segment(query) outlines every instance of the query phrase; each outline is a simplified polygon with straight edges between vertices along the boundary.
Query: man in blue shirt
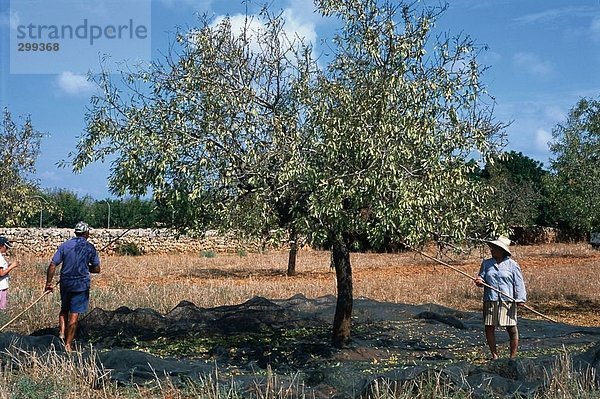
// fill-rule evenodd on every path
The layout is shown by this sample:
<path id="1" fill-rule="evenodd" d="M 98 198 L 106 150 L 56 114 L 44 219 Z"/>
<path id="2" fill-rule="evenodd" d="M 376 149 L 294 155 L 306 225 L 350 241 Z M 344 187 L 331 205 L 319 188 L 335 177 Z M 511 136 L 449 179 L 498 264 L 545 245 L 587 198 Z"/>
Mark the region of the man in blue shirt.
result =
<path id="1" fill-rule="evenodd" d="M 72 342 L 76 332 L 79 314 L 86 312 L 89 305 L 90 283 L 90 273 L 100 273 L 100 259 L 95 247 L 88 241 L 90 228 L 87 223 L 79 222 L 75 227 L 75 236 L 60 245 L 53 257 L 47 269 L 47 275 L 45 291 L 53 291 L 54 287 L 52 281 L 56 271 L 56 267 L 62 264 L 60 275 L 60 285 L 61 307 L 59 315 L 59 336 L 65 340 L 65 350 L 69 352 L 72 350 Z"/>

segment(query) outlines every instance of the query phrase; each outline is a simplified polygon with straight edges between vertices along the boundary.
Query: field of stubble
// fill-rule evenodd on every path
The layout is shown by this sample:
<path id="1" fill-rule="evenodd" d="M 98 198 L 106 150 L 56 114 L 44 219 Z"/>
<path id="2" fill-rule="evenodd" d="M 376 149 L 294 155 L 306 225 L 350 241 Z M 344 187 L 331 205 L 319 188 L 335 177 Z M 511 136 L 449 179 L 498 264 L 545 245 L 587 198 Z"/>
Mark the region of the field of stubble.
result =
<path id="1" fill-rule="evenodd" d="M 284 299 L 301 293 L 310 298 L 335 294 L 335 272 L 330 267 L 330 253 L 325 251 L 303 250 L 298 253 L 297 276 L 286 277 L 287 251 L 277 252 L 237 254 L 182 254 L 131 256 L 102 256 L 102 273 L 92 278 L 91 308 L 98 307 L 111 311 L 123 305 L 132 308 L 148 307 L 166 313 L 184 299 L 202 307 L 239 304 L 255 296 L 261 296 L 270 299 Z M 550 244 L 514 247 L 514 259 L 520 263 L 526 282 L 530 307 L 561 322 L 584 326 L 600 326 L 600 252 L 583 243 L 575 244 Z M 382 301 L 413 304 L 434 303 L 457 309 L 476 311 L 480 309 L 481 291 L 466 276 L 415 253 L 388 254 L 352 253 L 351 260 L 353 269 L 354 297 L 366 297 Z M 4 314 L 4 321 L 18 314 L 41 296 L 48 259 L 20 254 L 21 267 L 12 273 L 8 312 Z M 7 329 L 24 334 L 43 328 L 55 326 L 59 305 L 58 294 L 51 294 L 44 297 L 10 325 Z M 475 275 L 483 257 L 489 257 L 487 249 L 483 247 L 466 255 L 446 254 L 440 259 L 470 275 Z M 533 313 L 523 310 L 520 317 L 540 318 Z"/>

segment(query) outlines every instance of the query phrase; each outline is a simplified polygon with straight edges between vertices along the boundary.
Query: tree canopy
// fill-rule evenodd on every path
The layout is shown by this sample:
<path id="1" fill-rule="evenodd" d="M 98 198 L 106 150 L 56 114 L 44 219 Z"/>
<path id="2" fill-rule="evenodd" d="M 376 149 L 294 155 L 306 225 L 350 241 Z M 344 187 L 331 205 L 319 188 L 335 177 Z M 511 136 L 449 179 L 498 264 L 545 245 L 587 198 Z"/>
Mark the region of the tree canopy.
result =
<path id="1" fill-rule="evenodd" d="M 551 200 L 556 208 L 557 224 L 584 232 L 597 231 L 600 227 L 600 160 L 600 100 L 582 98 L 570 111 L 565 124 L 558 124 L 553 131 L 553 142 L 551 146 L 551 150 L 554 156 L 550 163 L 553 177 L 550 183 L 550 190 Z"/>
<path id="2" fill-rule="evenodd" d="M 78 221 L 85 221 L 93 228 L 131 228 L 138 227 L 142 228 L 161 227 L 170 227 L 171 214 L 157 207 L 152 200 L 132 197 L 128 198 L 95 200 L 89 196 L 80 197 L 74 192 L 63 189 L 53 189 L 39 192 L 36 198 L 43 198 L 48 207 L 44 209 L 43 227 L 73 228 Z M 25 225 L 30 226 L 37 226 L 37 216 L 34 215 L 27 219 Z"/>
<path id="3" fill-rule="evenodd" d="M 546 225 L 548 221 L 548 194 L 546 188 L 546 183 L 549 173 L 543 168 L 543 164 L 518 152 L 512 151 L 499 155 L 494 161 L 487 164 L 481 172 L 481 176 L 486 179 L 488 184 L 495 188 L 494 200 L 490 205 L 497 208 L 500 214 L 502 214 L 506 223 L 512 226 Z"/>
<path id="4" fill-rule="evenodd" d="M 86 131 L 71 161 L 76 171 L 110 154 L 116 155 L 109 183 L 114 193 L 144 194 L 149 189 L 158 203 L 171 204 L 181 228 L 201 230 L 209 224 L 257 235 L 278 226 L 297 230 L 314 242 L 326 242 L 332 248 L 332 266 L 336 269 L 338 299 L 332 337 L 335 345 L 344 345 L 349 341 L 352 306 L 352 275 L 350 252 L 359 235 L 376 244 L 388 237 L 414 248 L 430 240 L 454 241 L 495 233 L 503 227 L 497 211 L 487 206 L 489 186 L 470 178 L 476 166 L 471 160 L 474 154 L 486 162 L 499 150 L 504 125 L 493 120 L 493 100 L 487 96 L 481 77 L 485 69 L 476 62 L 481 49 L 468 37 L 432 36 L 432 28 L 443 8 L 417 8 L 417 4 L 370 0 L 317 0 L 317 10 L 342 26 L 329 43 L 332 57 L 322 66 L 313 59 L 313 49 L 299 40 L 291 40 L 283 33 L 284 20 L 266 7 L 258 20 L 249 19 L 241 33 L 234 32 L 228 18 L 218 23 L 203 19 L 198 28 L 177 35 L 180 51 L 149 69 L 123 73 L 127 89 L 121 89 L 105 71 L 97 80 L 105 94 L 93 98 Z"/>

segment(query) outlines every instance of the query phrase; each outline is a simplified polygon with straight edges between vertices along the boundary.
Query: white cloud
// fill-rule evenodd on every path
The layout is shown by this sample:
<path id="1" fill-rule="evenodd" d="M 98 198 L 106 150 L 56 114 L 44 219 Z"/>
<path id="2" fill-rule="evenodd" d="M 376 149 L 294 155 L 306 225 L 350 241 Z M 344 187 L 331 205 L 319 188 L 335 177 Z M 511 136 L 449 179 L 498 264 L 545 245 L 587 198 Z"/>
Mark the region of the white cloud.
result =
<path id="1" fill-rule="evenodd" d="M 316 46 L 317 34 L 315 30 L 315 26 L 312 22 L 308 22 L 298 17 L 299 15 L 295 14 L 292 9 L 285 9 L 283 16 L 285 20 L 285 28 L 286 34 L 290 37 L 297 37 L 303 40 L 307 44 L 311 43 Z"/>
<path id="2" fill-rule="evenodd" d="M 498 103 L 496 117 L 501 121 L 514 121 L 507 129 L 509 142 L 507 150 L 519 151 L 526 155 L 547 165 L 552 155 L 547 143 L 552 142 L 552 132 L 556 125 L 565 121 L 569 110 L 580 96 L 573 92 L 561 92 L 548 95 L 534 96 L 528 99 L 521 99 L 517 101 L 503 101 Z"/>
<path id="3" fill-rule="evenodd" d="M 84 96 L 88 95 L 92 93 L 96 90 L 96 86 L 93 83 L 89 82 L 86 76 L 73 73 L 68 71 L 62 73 L 57 77 L 56 82 L 57 86 L 61 92 L 70 96 Z"/>
<path id="4" fill-rule="evenodd" d="M 448 6 L 452 8 L 455 7 L 458 9 L 467 9 L 465 10 L 476 9 L 474 10 L 488 8 L 505 5 L 511 5 L 510 2 L 514 0 L 488 0 L 484 1 L 478 0 L 452 0 L 452 2 L 448 2 Z"/>
<path id="5" fill-rule="evenodd" d="M 56 172 L 50 171 L 42 171 L 44 172 L 39 172 L 38 175 L 40 179 L 46 182 L 50 181 L 55 182 L 61 181 L 62 179 Z"/>
<path id="6" fill-rule="evenodd" d="M 536 130 L 535 135 L 535 146 L 536 150 L 543 153 L 543 152 L 547 152 L 549 149 L 548 143 L 552 140 L 552 134 L 546 130 L 542 128 L 540 128 Z"/>
<path id="7" fill-rule="evenodd" d="M 315 10 L 314 4 L 305 0 L 289 0 L 288 5 L 285 9 L 286 18 L 289 17 L 299 21 L 306 25 L 310 25 L 314 26 L 323 23 L 331 24 L 332 23 L 331 19 L 327 19 Z"/>
<path id="8" fill-rule="evenodd" d="M 563 21 L 568 18 L 587 18 L 591 15 L 598 12 L 597 8 L 593 6 L 574 6 L 570 7 L 567 7 L 548 9 L 541 12 L 526 14 L 515 19 L 515 21 L 525 24 L 539 23 L 554 24 L 558 21 Z"/>
<path id="9" fill-rule="evenodd" d="M 544 114 L 545 118 L 543 118 L 549 122 L 556 124 L 567 119 L 567 115 L 565 108 L 561 106 L 556 105 L 547 106 L 544 110 Z"/>
<path id="10" fill-rule="evenodd" d="M 500 53 L 488 50 L 489 51 L 482 52 L 478 59 L 485 65 L 494 65 L 499 63 L 503 58 L 501 54 Z"/>
<path id="11" fill-rule="evenodd" d="M 539 77 L 548 77 L 554 75 L 554 70 L 553 66 L 550 62 L 541 60 L 537 55 L 531 53 L 525 52 L 520 52 L 515 54 L 513 58 L 513 62 L 517 67 L 522 68 L 529 73 Z"/>
<path id="12" fill-rule="evenodd" d="M 241 34 L 246 27 L 249 37 L 251 50 L 256 52 L 260 51 L 258 44 L 254 38 L 266 32 L 267 28 L 263 23 L 261 17 L 257 15 L 236 14 L 231 16 L 220 16 L 215 18 L 213 22 L 213 26 L 217 26 L 218 24 L 222 23 L 225 18 L 229 18 L 233 34 Z M 282 15 L 284 21 L 283 34 L 291 44 L 300 39 L 306 44 L 311 44 L 315 45 L 317 39 L 317 35 L 314 24 L 302 20 L 290 10 L 286 8 Z"/>

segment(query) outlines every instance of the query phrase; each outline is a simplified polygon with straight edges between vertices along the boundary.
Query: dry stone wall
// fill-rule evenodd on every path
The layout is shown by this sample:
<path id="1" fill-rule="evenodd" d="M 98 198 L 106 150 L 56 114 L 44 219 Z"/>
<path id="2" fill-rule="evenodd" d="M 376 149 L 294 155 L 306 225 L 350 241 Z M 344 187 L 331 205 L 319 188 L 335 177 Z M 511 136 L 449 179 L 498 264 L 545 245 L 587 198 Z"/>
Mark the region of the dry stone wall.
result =
<path id="1" fill-rule="evenodd" d="M 173 230 L 165 229 L 93 229 L 88 240 L 104 253 L 115 253 L 119 247 L 125 244 L 134 244 L 142 253 L 151 254 L 183 253 L 224 252 L 252 251 L 259 250 L 261 246 L 260 242 L 241 241 L 232 236 L 223 236 L 211 231 L 198 238 L 177 235 Z M 0 228 L 0 235 L 6 236 L 14 245 L 14 250 L 39 255 L 51 255 L 62 242 L 74 236 L 73 229 L 47 228 Z"/>
<path id="2" fill-rule="evenodd" d="M 119 247 L 128 244 L 134 244 L 144 254 L 193 253 L 213 252 L 217 253 L 247 251 L 252 252 L 264 249 L 263 243 L 256 241 L 245 241 L 237 239 L 232 235 L 228 236 L 223 236 L 214 231 L 210 231 L 198 238 L 177 235 L 173 230 L 167 229 L 93 229 L 89 239 L 97 248 L 106 254 L 115 253 Z M 0 228 L 0 235 L 5 236 L 14 243 L 15 249 L 21 251 L 38 255 L 51 255 L 62 242 L 74 236 L 73 229 L 45 228 Z M 522 245 L 526 245 L 546 243 L 582 241 L 586 237 L 576 237 L 565 233 L 553 228 L 533 226 L 528 228 L 513 227 L 512 240 Z M 270 245 L 268 249 L 282 249 L 282 247 L 276 248 Z M 280 245 L 285 246 L 285 242 Z"/>

